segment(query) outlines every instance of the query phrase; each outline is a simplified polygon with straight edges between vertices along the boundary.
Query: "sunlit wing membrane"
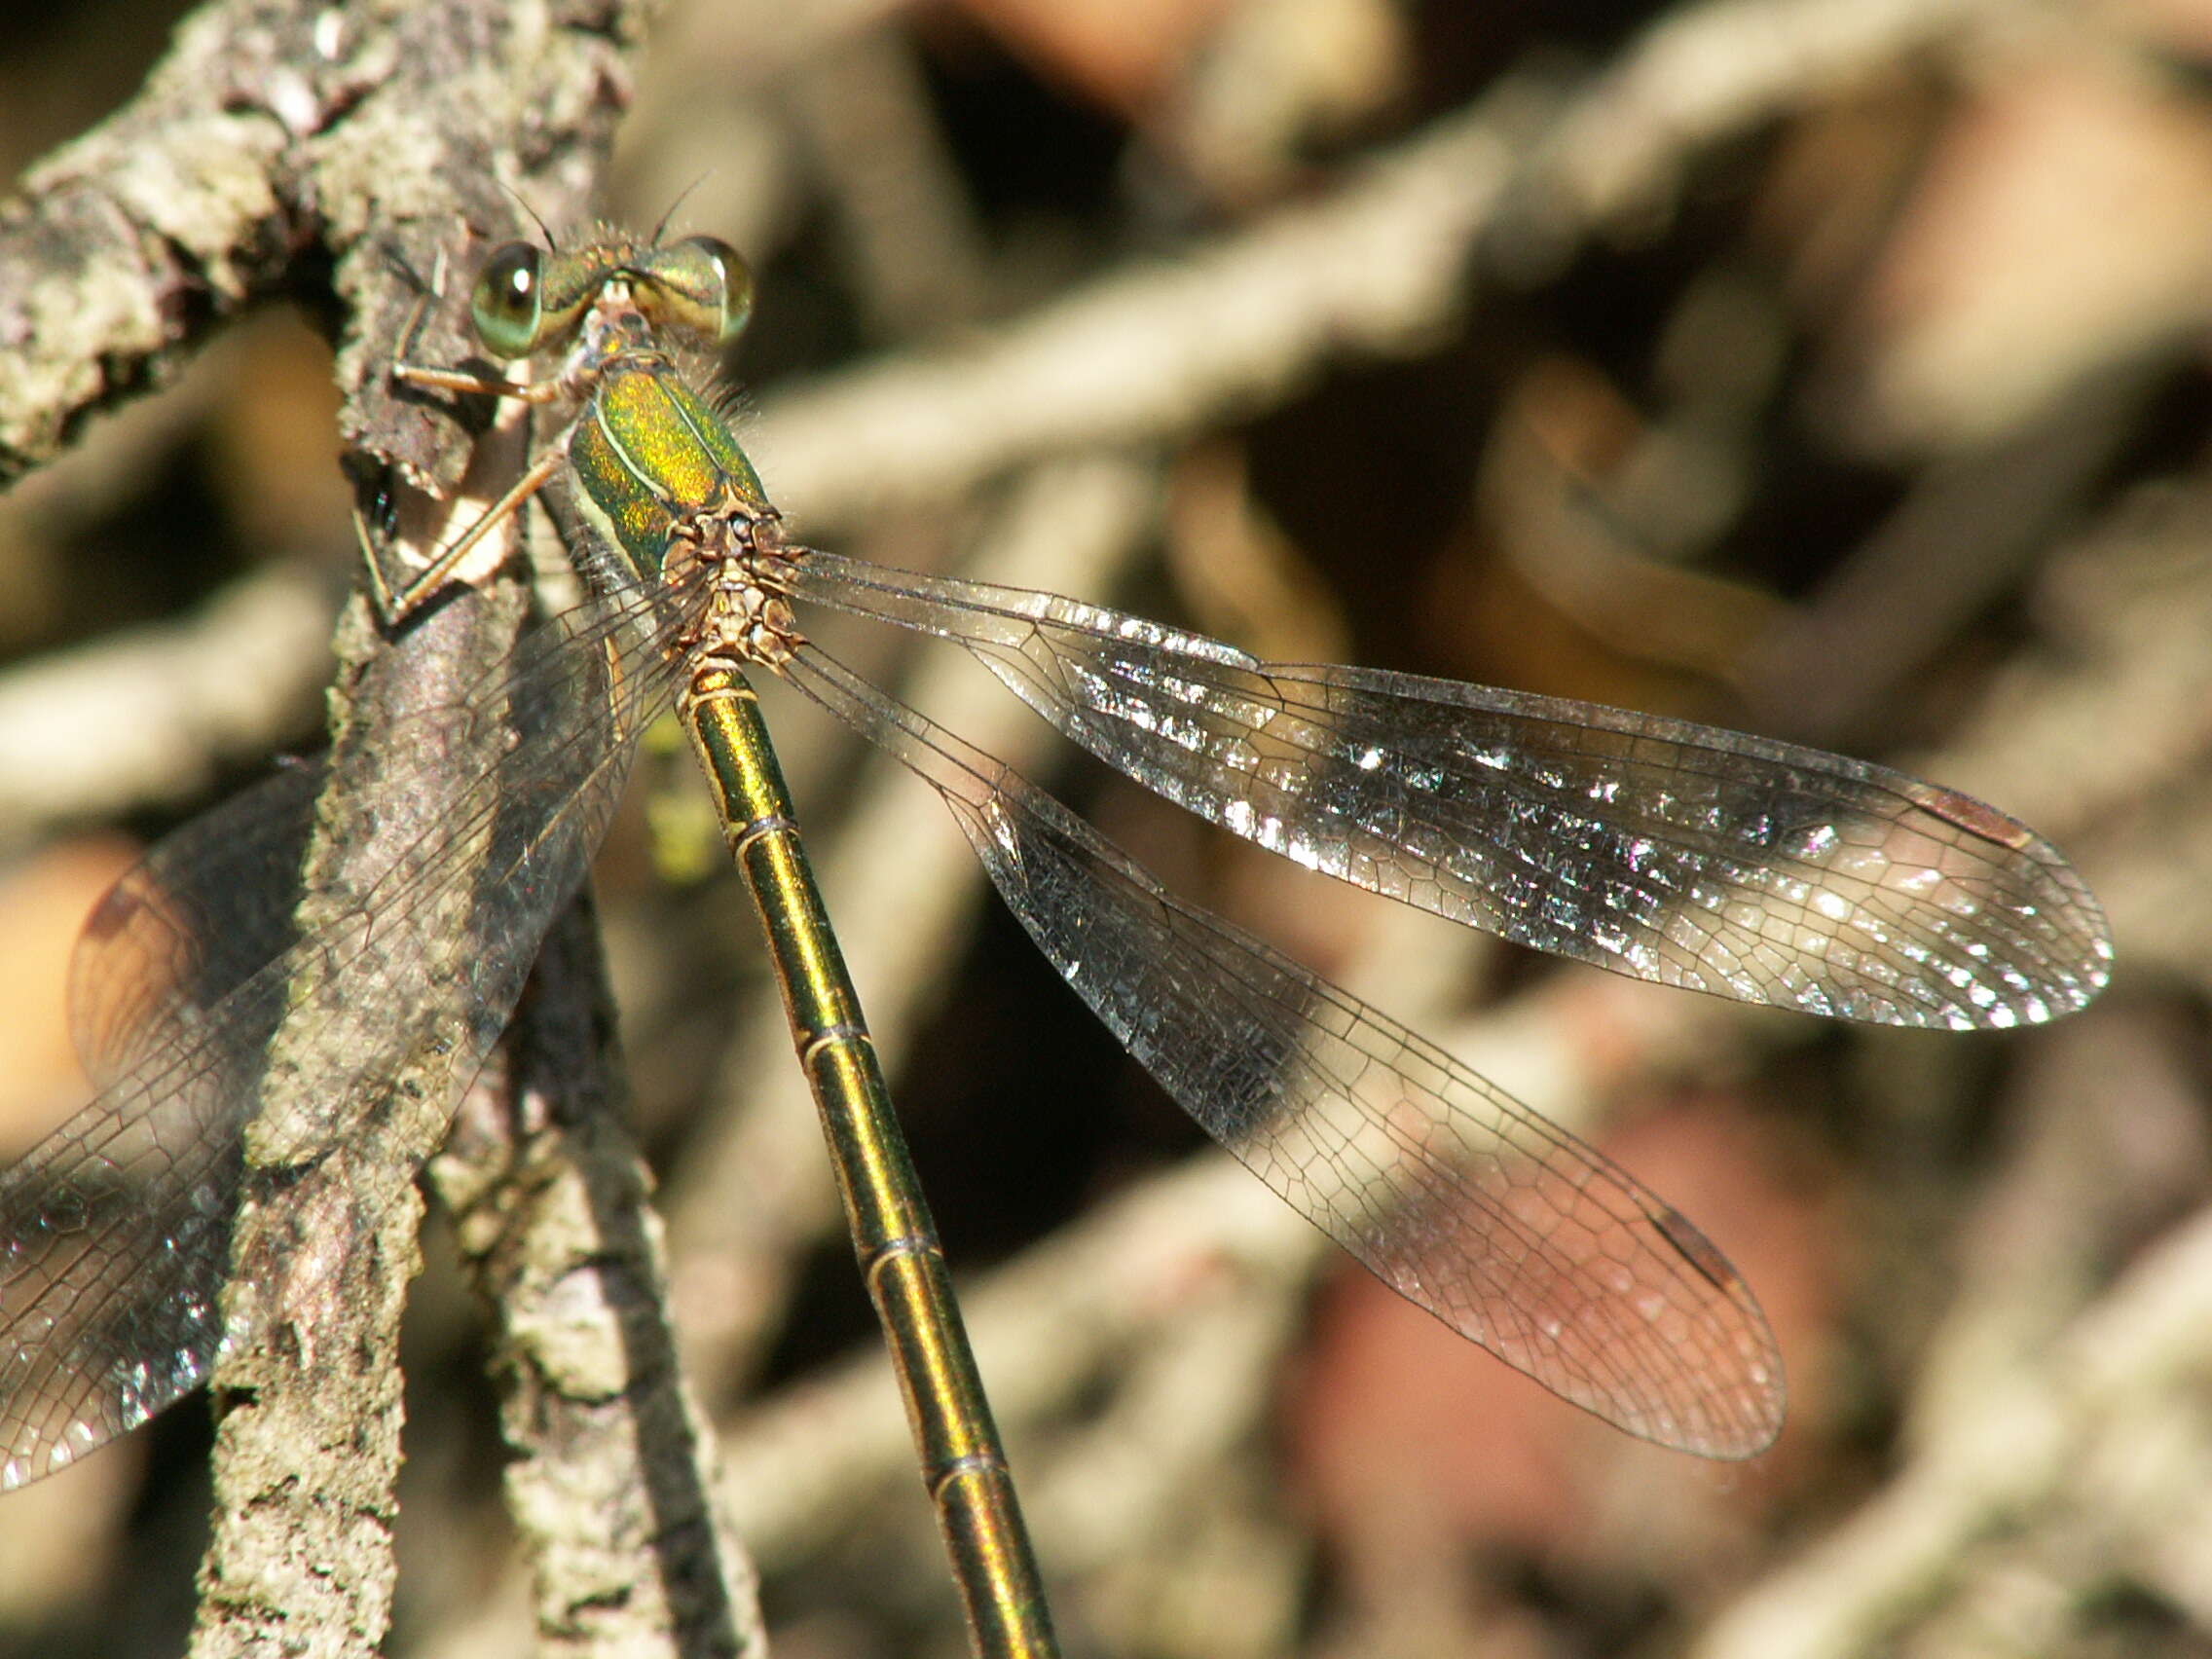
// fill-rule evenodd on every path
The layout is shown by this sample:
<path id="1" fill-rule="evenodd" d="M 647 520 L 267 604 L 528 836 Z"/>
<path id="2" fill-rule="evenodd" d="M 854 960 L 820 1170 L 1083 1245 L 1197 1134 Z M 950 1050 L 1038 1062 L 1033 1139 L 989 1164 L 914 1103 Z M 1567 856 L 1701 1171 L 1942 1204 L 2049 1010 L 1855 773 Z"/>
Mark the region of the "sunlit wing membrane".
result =
<path id="1" fill-rule="evenodd" d="M 795 684 L 919 772 L 951 807 L 1007 903 L 1070 984 L 1197 1122 L 1286 1200 L 1399 1292 L 1569 1401 L 1642 1438 L 1714 1456 L 1744 1457 L 1765 1447 L 1780 1427 L 1784 1392 L 1780 1356 L 1742 1278 L 1685 1219 L 1597 1152 L 1516 1102 L 1429 1043 L 1264 944 L 1176 899 L 1049 795 L 808 647 L 787 670 Z"/>
<path id="2" fill-rule="evenodd" d="M 902 572 L 820 554 L 796 573 L 795 595 L 956 641 L 1074 741 L 1178 804 L 1309 867 L 1522 943 L 1661 983 L 1876 1023 L 1968 1029 L 2036 1023 L 2083 1007 L 2109 978 L 2112 946 L 2102 913 L 2070 864 L 2033 830 L 1977 801 L 1891 770 L 1782 742 L 1586 704 L 1358 668 L 1266 663 L 1211 640 L 1053 595 Z"/>

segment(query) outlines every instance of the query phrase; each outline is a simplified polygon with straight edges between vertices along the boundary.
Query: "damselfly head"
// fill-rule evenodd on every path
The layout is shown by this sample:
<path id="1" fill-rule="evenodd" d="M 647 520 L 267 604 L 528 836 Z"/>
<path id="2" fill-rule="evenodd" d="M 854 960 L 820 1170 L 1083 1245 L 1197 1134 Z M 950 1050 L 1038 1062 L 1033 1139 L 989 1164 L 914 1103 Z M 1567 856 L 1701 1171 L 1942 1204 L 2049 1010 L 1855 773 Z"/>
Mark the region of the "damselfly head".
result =
<path id="1" fill-rule="evenodd" d="M 717 349 L 736 340 L 750 319 L 754 289 L 749 268 L 736 250 L 718 239 L 702 236 L 642 249 L 626 243 L 595 242 L 571 251 L 548 250 L 521 241 L 497 248 L 484 263 L 471 295 L 472 317 L 479 336 L 492 353 L 508 360 L 529 355 L 571 337 L 589 309 L 620 284 L 623 302 L 643 315 L 653 331 L 677 331 Z"/>

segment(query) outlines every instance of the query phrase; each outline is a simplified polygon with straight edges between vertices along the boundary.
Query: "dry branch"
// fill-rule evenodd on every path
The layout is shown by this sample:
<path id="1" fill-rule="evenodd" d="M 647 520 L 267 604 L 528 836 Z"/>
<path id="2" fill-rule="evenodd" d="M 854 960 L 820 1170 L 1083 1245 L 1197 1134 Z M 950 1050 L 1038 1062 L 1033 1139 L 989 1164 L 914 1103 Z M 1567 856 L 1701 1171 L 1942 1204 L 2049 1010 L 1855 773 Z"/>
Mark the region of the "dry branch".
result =
<path id="1" fill-rule="evenodd" d="M 240 1 L 197 13 L 133 104 L 34 169 L 0 216 L 0 476 L 46 461 L 96 411 L 168 378 L 208 328 L 265 293 L 308 290 L 314 268 L 335 275 L 332 313 L 343 318 L 340 369 L 364 489 L 392 498 L 457 478 L 472 438 L 447 419 L 395 400 L 387 371 L 402 323 L 468 237 L 514 233 L 513 188 L 555 218 L 578 219 L 621 105 L 640 16 L 616 3 L 538 9 L 458 3 L 361 12 Z M 230 1339 L 218 1367 L 217 1516 L 205 1564 L 195 1654 L 374 1652 L 388 1621 L 398 1425 L 397 1315 L 416 1262 L 414 1172 L 446 1131 L 442 1085 L 402 1083 L 391 1097 L 348 1122 L 335 1101 L 264 1098 L 266 1165 L 249 1158 L 249 1195 L 235 1235 Z M 345 893 L 347 861 L 406 822 L 379 802 L 440 798 L 489 756 L 379 751 L 379 726 L 473 684 L 508 651 L 528 605 L 528 586 L 513 581 L 441 608 L 392 646 L 358 607 L 340 631 L 336 783 L 322 805 L 325 878 Z M 662 1651 L 739 1652 L 757 1641 L 749 1576 L 724 1551 L 702 1499 L 688 1527 L 663 1512 L 643 1570 L 687 1587 L 659 1630 Z M 344 1041 L 338 1022 L 383 1015 L 313 999 L 272 1046 L 267 1078 L 290 1074 L 289 1053 Z M 684 1420 L 672 1365 L 647 1366 L 630 1405 L 646 1420 Z M 599 1220 L 643 1236 L 642 1193 L 633 1179 Z M 712 1485 L 682 1455 L 662 1451 L 656 1477 Z M 297 1124 L 326 1119 L 336 1138 L 303 1161 Z M 459 354 L 449 308 L 426 348 Z M 577 1605 L 573 1583 L 544 1586 L 543 1603 Z M 436 1080 L 442 1040 L 417 1060 Z M 552 1573 L 575 1565 L 555 1552 L 541 1564 Z M 411 1014 L 435 1028 L 428 999 Z"/>

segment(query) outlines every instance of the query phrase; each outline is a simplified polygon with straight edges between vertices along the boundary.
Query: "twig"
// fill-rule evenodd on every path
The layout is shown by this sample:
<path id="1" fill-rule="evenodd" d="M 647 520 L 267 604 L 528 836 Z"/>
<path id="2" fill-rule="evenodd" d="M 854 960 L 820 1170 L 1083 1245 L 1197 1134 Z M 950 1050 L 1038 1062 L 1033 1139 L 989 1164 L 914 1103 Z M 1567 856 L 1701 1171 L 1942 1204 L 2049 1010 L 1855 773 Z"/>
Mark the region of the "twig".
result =
<path id="1" fill-rule="evenodd" d="M 383 1639 L 396 1570 L 389 1552 L 400 1417 L 397 1335 L 406 1285 L 417 1266 L 415 1171 L 443 1136 L 460 1079 L 452 1075 L 473 1009 L 461 964 L 473 948 L 464 890 L 439 912 L 377 925 L 396 936 L 380 949 L 420 947 L 420 1000 L 404 1010 L 350 1001 L 357 977 L 303 984 L 267 1050 L 224 1301 L 226 1342 L 211 1378 L 218 1420 L 213 1529 L 200 1577 L 202 1596 L 192 1650 L 199 1659 L 268 1651 L 278 1640 L 316 1654 L 372 1653 Z M 343 712 L 298 925 L 303 936 L 333 925 L 350 934 L 359 897 L 406 861 L 430 813 L 492 763 L 506 730 L 500 719 L 484 719 L 475 743 L 386 749 L 378 734 L 412 711 L 454 699 L 510 649 L 527 596 L 511 581 L 499 594 L 469 594 L 431 616 L 387 651 L 357 601 L 341 650 L 355 666 L 334 700 Z M 394 1077 L 351 1079 L 347 1055 L 390 1044 L 392 1022 L 405 1021 L 407 1067 Z M 330 952 L 366 951 L 369 941 L 334 936 Z"/>
<path id="2" fill-rule="evenodd" d="M 864 315 L 877 335 L 895 340 L 963 322 L 984 289 L 985 265 L 974 213 L 932 113 L 912 44 L 878 31 L 823 55 L 794 77 L 786 92 L 810 161 L 825 178 Z"/>
<path id="3" fill-rule="evenodd" d="M 659 1224 L 649 1205 L 650 1178 L 622 1122 L 621 1074 L 595 934 L 579 904 L 554 928 L 502 1050 L 518 1072 L 496 1062 L 472 1088 L 445 1151 L 428 1165 L 434 1190 L 455 1215 L 461 1248 L 484 1298 L 499 1314 L 502 1428 L 519 1458 L 506 1469 L 506 1491 L 533 1568 L 540 1653 L 662 1653 L 693 1659 L 765 1651 L 752 1564 L 727 1546 L 713 1435 L 678 1370 L 667 1313 Z"/>
<path id="4" fill-rule="evenodd" d="M 256 760 L 303 726 L 329 673 L 330 592 L 296 565 L 277 564 L 218 594 L 192 619 L 122 631 L 72 651 L 33 662 L 0 679 L 0 847 L 27 841 L 55 824 L 184 802 L 204 794 L 217 768 Z"/>
<path id="5" fill-rule="evenodd" d="M 1023 460 L 1098 445 L 1167 441 L 1281 400 L 1335 357 L 1419 351 L 1454 328 L 1475 299 L 1465 278 L 1484 251 L 1510 277 L 1558 260 L 1624 215 L 1663 210 L 1673 182 L 1704 148 L 1898 56 L 1957 35 L 1991 10 L 1990 0 L 1717 0 L 1673 17 L 1640 41 L 1619 69 L 1565 96 L 1522 78 L 1369 164 L 1324 201 L 1283 209 L 1253 227 L 1165 263 L 1118 271 L 1011 327 L 957 349 L 890 357 L 770 399 L 754 443 L 771 490 L 810 535 L 959 494 Z"/>
<path id="6" fill-rule="evenodd" d="M 807 535 L 922 502 L 947 500 L 1023 460 L 1104 446 L 1163 441 L 1279 400 L 1338 352 L 1403 353 L 1432 342 L 1457 319 L 1470 251 L 1514 174 L 1514 148 L 1533 133 L 1545 100 L 1516 89 L 1447 122 L 1375 165 L 1323 203 L 1286 210 L 1256 228 L 1175 261 L 1118 273 L 967 349 L 890 359 L 773 399 L 756 436 L 764 478 Z"/>
<path id="7" fill-rule="evenodd" d="M 350 328 L 339 357 L 350 435 L 404 487 L 453 478 L 471 439 L 452 424 L 396 400 L 386 372 L 392 342 L 458 219 L 489 230 L 512 223 L 499 182 L 526 185 L 548 211 L 571 213 L 604 151 L 628 75 L 621 52 L 639 25 L 619 0 L 569 9 L 550 29 L 493 5 L 459 0 L 391 12 L 365 27 L 358 14 L 275 0 L 234 0 L 197 14 L 133 104 L 35 169 L 0 220 L 0 478 L 51 457 L 92 411 L 166 378 L 205 326 L 291 277 L 310 249 L 328 256 Z M 413 1172 L 445 1129 L 469 1004 L 417 1006 L 416 1071 L 387 1099 L 351 1100 L 327 1057 L 395 1011 L 344 1006 L 309 988 L 269 1046 L 226 1306 L 230 1334 L 218 1369 L 217 1510 L 193 1651 L 369 1652 L 382 1641 L 393 1579 L 389 1540 L 398 1423 L 395 1320 L 415 1257 Z M 514 583 L 445 606 L 389 649 L 358 607 L 340 635 L 339 737 L 301 929 L 346 920 L 356 894 L 423 826 L 393 803 L 433 803 L 488 765 L 504 734 L 490 717 L 463 742 L 381 754 L 376 732 L 410 712 L 455 698 L 506 653 L 525 610 L 524 589 Z M 446 971 L 470 942 L 460 928 L 421 942 L 429 984 L 465 983 Z"/>
<path id="8" fill-rule="evenodd" d="M 129 106 L 30 170 L 0 220 L 0 483 L 55 455 L 92 412 L 164 383 L 208 327 L 291 278 L 303 254 L 320 245 L 339 260 L 339 295 L 363 325 L 342 361 L 342 377 L 357 394 L 383 378 L 379 362 L 415 294 L 391 255 L 400 246 L 418 258 L 449 240 L 455 219 L 502 226 L 513 216 L 498 182 L 576 194 L 604 149 L 627 76 L 621 49 L 636 42 L 637 16 L 619 0 L 568 8 L 556 28 L 532 28 L 504 8 L 455 0 L 401 10 L 365 28 L 358 15 L 294 0 L 222 0 L 184 22 L 172 50 Z M 418 420 L 413 443 L 390 454 L 415 476 L 449 475 L 461 446 Z"/>
<path id="9" fill-rule="evenodd" d="M 1706 0 L 1662 18 L 1596 86 L 1533 159 L 1520 205 L 1528 216 L 1523 223 L 1552 252 L 1562 252 L 1596 223 L 1667 211 L 1692 159 L 1706 147 L 1972 30 L 1973 26 L 2014 12 L 2004 0 Z"/>
<path id="10" fill-rule="evenodd" d="M 2107 1436 L 2131 1433 L 2144 1413 L 2212 1362 L 2212 1213 L 2181 1229 L 2131 1269 L 2106 1298 L 2080 1318 L 2044 1363 L 2003 1379 L 1984 1395 L 1971 1419 L 1953 1422 L 1881 1497 L 1715 1625 L 1698 1650 L 1714 1659 L 1817 1659 L 1877 1651 L 1940 1590 L 1971 1544 L 2042 1509 L 2093 1464 Z M 2205 1455 L 2201 1418 L 2195 1458 Z"/>

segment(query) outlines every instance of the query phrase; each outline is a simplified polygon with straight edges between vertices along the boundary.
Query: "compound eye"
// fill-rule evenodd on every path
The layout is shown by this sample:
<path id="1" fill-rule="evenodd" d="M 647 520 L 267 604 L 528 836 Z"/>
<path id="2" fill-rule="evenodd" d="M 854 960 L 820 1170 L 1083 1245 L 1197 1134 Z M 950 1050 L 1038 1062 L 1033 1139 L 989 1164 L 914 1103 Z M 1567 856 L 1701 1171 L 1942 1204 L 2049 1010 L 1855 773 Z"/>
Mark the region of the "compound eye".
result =
<path id="1" fill-rule="evenodd" d="M 731 245 L 714 237 L 696 236 L 676 243 L 677 263 L 684 274 L 680 289 L 692 325 L 720 348 L 733 343 L 748 325 L 754 302 L 754 284 L 748 264 Z"/>
<path id="2" fill-rule="evenodd" d="M 511 359 L 526 356 L 536 347 L 542 319 L 543 254 L 530 243 L 516 242 L 500 246 L 488 257 L 478 276 L 471 297 L 471 313 L 479 337 L 495 356 Z"/>

